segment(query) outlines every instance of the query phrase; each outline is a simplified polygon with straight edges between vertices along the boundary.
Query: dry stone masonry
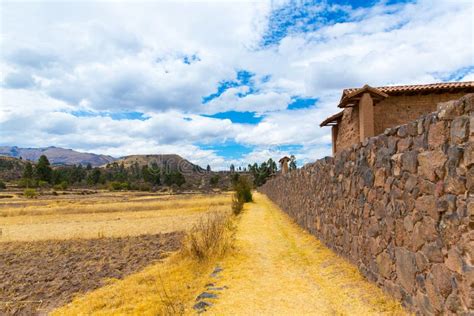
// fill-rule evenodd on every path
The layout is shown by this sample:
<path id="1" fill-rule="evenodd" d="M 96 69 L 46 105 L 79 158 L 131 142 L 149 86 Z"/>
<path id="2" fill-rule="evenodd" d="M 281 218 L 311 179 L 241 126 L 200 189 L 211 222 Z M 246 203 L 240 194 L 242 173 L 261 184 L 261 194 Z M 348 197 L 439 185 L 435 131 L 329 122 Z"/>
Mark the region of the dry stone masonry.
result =
<path id="1" fill-rule="evenodd" d="M 388 129 L 381 135 L 373 137 L 336 154 L 334 158 L 327 157 L 300 169 L 274 178 L 259 189 L 263 192 L 301 225 L 331 248 L 357 265 L 363 274 L 405 305 L 408 309 L 425 315 L 440 314 L 471 314 L 474 309 L 474 94 L 469 94 L 458 100 L 440 103 L 437 111 L 408 124 Z"/>

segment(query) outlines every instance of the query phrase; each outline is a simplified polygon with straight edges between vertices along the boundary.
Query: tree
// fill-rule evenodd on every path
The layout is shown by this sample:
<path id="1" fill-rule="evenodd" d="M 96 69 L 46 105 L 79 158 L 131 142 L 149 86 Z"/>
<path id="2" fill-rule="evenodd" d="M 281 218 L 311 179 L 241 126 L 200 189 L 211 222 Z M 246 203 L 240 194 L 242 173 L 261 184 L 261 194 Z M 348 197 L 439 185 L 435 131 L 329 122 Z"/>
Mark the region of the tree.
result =
<path id="1" fill-rule="evenodd" d="M 52 168 L 50 167 L 50 163 L 46 156 L 45 155 L 41 155 L 38 161 L 36 168 L 36 175 L 38 179 L 38 180 L 43 181 L 50 182 L 51 180 Z"/>
<path id="2" fill-rule="evenodd" d="M 297 169 L 296 160 L 295 156 L 293 155 L 290 156 L 289 170 L 292 171 L 290 170 L 295 170 Z"/>
<path id="3" fill-rule="evenodd" d="M 157 166 L 155 170 L 155 167 L 150 168 L 147 166 L 143 166 L 142 168 L 142 172 L 143 180 L 153 185 L 159 185 L 160 183 L 160 170 Z"/>
<path id="4" fill-rule="evenodd" d="M 230 167 L 230 172 L 233 172 L 231 173 L 235 172 L 235 168 L 234 164 L 231 164 Z"/>
<path id="5" fill-rule="evenodd" d="M 180 187 L 181 185 L 185 183 L 185 179 L 183 175 L 178 171 L 171 171 L 173 172 L 166 173 L 164 179 L 165 184 L 169 186 L 175 184 Z"/>
<path id="6" fill-rule="evenodd" d="M 208 164 L 206 169 L 208 173 L 209 171 L 210 173 L 211 169 L 210 164 L 209 166 Z"/>
<path id="7" fill-rule="evenodd" d="M 23 174 L 23 178 L 26 179 L 32 179 L 33 177 L 33 169 L 32 164 L 28 161 L 25 166 L 25 168 Z"/>
<path id="8" fill-rule="evenodd" d="M 220 178 L 218 174 L 215 175 L 211 177 L 209 182 L 211 186 L 216 186 L 219 182 L 219 180 Z"/>
<path id="9" fill-rule="evenodd" d="M 99 183 L 101 176 L 101 172 L 99 168 L 94 168 L 90 174 L 89 174 L 87 178 L 87 182 L 92 185 L 97 185 L 95 184 Z"/>

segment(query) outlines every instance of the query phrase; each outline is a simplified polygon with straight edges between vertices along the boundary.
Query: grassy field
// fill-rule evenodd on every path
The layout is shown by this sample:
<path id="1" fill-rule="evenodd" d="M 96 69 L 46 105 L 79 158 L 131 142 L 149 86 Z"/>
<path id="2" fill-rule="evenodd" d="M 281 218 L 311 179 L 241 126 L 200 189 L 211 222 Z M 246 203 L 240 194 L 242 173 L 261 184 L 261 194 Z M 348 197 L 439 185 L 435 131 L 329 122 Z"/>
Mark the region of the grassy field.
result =
<path id="1" fill-rule="evenodd" d="M 153 234 L 187 230 L 204 214 L 211 211 L 230 211 L 230 195 L 226 194 L 205 195 L 189 194 L 178 195 L 148 194 L 129 192 L 100 192 L 95 194 L 83 195 L 63 195 L 55 196 L 51 195 L 43 196 L 37 199 L 28 199 L 21 197 L 17 197 L 0 200 L 0 227 L 1 231 L 0 242 L 11 241 L 28 241 L 58 239 L 88 238 L 134 236 L 144 234 Z"/>
<path id="2" fill-rule="evenodd" d="M 227 214 L 231 212 L 231 194 L 184 194 L 176 195 L 133 192 L 94 192 L 84 193 L 77 191 L 58 195 L 44 194 L 35 199 L 27 199 L 17 192 L 3 192 L 0 201 L 0 245 L 2 261 L 0 259 L 0 314 L 13 315 L 19 314 L 42 315 L 71 301 L 73 297 L 107 285 L 163 260 L 171 253 L 180 249 L 184 234 L 210 213 Z"/>

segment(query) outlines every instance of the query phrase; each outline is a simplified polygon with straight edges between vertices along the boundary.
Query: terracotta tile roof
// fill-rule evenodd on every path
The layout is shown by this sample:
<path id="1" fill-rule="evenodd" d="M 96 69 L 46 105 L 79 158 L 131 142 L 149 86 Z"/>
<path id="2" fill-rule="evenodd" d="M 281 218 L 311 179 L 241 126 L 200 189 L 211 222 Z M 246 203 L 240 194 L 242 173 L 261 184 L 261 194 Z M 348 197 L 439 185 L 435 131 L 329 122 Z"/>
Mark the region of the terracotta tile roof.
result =
<path id="1" fill-rule="evenodd" d="M 335 123 L 340 119 L 341 119 L 343 115 L 343 111 L 341 111 L 327 118 L 322 122 L 321 121 L 320 127 L 327 126 L 331 123 Z"/>
<path id="2" fill-rule="evenodd" d="M 376 87 L 374 88 L 390 95 L 408 93 L 414 93 L 433 92 L 437 91 L 441 92 L 446 91 L 451 91 L 467 89 L 474 91 L 474 81 L 468 81 L 464 82 L 449 82 L 429 84 L 415 85 L 388 86 Z M 348 89 L 343 89 L 343 96 L 347 95 L 360 89 L 361 88 L 352 88 Z"/>

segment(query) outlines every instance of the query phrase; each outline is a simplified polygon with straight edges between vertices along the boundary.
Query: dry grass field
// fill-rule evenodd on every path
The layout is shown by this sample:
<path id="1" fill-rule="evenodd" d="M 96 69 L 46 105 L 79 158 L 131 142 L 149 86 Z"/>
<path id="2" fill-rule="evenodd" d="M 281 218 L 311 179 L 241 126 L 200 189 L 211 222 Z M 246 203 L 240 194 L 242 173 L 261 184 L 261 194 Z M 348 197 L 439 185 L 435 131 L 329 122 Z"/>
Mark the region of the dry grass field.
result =
<path id="1" fill-rule="evenodd" d="M 55 196 L 51 195 L 43 196 L 37 199 L 28 199 L 16 196 L 14 198 L 0 199 L 0 242 L 11 241 L 29 241 L 59 239 L 137 236 L 135 235 L 163 233 L 186 230 L 200 217 L 205 213 L 212 211 L 230 210 L 230 195 L 226 194 L 205 195 L 191 194 L 175 195 L 153 194 L 146 194 L 134 192 L 100 192 L 95 194 L 83 195 L 63 195 Z"/>
<path id="2" fill-rule="evenodd" d="M 145 267 L 163 259 L 170 253 L 179 249 L 183 234 L 210 212 L 230 213 L 231 194 L 213 194 L 209 195 L 191 194 L 176 195 L 133 192 L 103 192 L 89 194 L 79 194 L 41 195 L 35 199 L 28 199 L 15 192 L 1 194 L 12 197 L 0 199 L 0 247 L 1 251 L 0 270 L 0 314 L 15 315 L 45 314 L 54 308 L 66 304 L 75 296 L 101 287 L 111 282 L 137 272 Z"/>

